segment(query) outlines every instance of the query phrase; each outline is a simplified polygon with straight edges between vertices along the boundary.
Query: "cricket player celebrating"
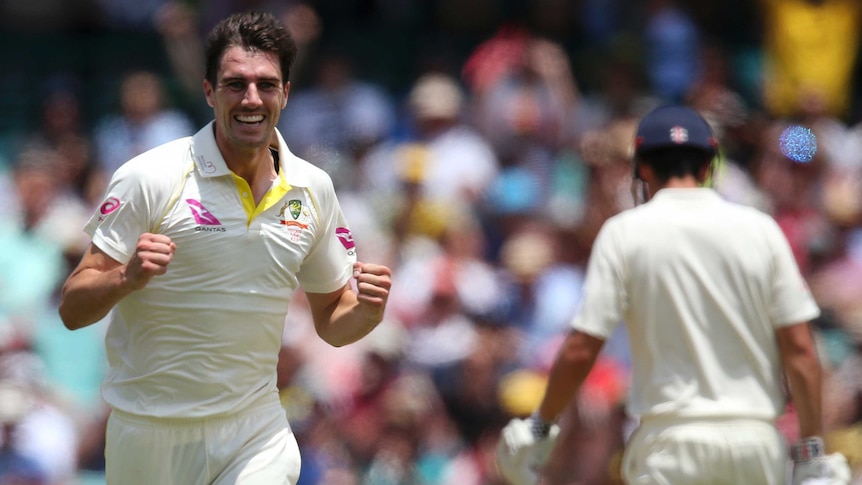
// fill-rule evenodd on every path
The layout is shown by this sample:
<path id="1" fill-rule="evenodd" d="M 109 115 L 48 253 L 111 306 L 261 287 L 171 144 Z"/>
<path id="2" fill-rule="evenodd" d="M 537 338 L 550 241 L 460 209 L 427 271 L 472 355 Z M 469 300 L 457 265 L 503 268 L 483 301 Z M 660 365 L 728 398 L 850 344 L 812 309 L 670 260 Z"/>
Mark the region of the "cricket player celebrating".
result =
<path id="1" fill-rule="evenodd" d="M 93 242 L 63 287 L 60 314 L 67 328 L 78 329 L 111 315 L 106 341 L 110 370 L 103 387 L 103 396 L 112 409 L 106 432 L 106 475 L 110 485 L 254 485 L 296 484 L 300 468 L 300 454 L 279 399 L 276 383 L 276 365 L 288 304 L 298 286 L 306 292 L 318 335 L 336 347 L 361 339 L 382 320 L 392 277 L 387 266 L 356 262 L 356 250 L 328 174 L 291 153 L 275 127 L 289 95 L 289 71 L 297 51 L 288 31 L 270 14 L 244 13 L 229 17 L 216 26 L 207 39 L 204 93 L 216 119 L 193 136 L 167 143 L 127 162 L 114 173 L 104 203 L 85 226 Z"/>
<path id="2" fill-rule="evenodd" d="M 514 418 L 501 432 L 497 461 L 504 476 L 516 485 L 534 484 L 560 430 L 554 421 L 580 388 L 603 346 L 619 322 L 624 321 L 630 336 L 633 376 L 627 411 L 640 422 L 627 444 L 621 468 L 626 484 L 684 485 L 688 484 L 781 485 L 809 483 L 836 485 L 848 483 L 851 473 L 842 454 L 825 455 L 821 419 L 821 367 L 808 323 L 820 313 L 799 272 L 783 234 L 772 218 L 758 210 L 725 202 L 712 188 L 702 188 L 718 146 L 706 121 L 692 109 L 680 106 L 663 106 L 645 114 L 638 127 L 635 141 L 634 176 L 647 202 L 608 219 L 596 239 L 587 270 L 583 304 L 552 366 L 546 391 L 538 409 L 527 419 Z M 793 466 L 789 468 L 788 447 L 773 423 L 785 410 L 784 376 L 797 414 L 801 439 L 790 446 Z"/>

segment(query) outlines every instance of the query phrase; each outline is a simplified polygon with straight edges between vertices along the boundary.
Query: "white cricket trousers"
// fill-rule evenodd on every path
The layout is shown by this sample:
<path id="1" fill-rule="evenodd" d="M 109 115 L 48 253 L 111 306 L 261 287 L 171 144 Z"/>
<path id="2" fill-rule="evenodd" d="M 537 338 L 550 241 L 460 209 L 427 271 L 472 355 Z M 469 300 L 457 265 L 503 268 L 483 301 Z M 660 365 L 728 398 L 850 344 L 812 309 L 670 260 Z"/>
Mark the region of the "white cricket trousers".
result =
<path id="1" fill-rule="evenodd" d="M 107 424 L 105 457 L 107 485 L 296 485 L 300 471 L 300 452 L 281 405 L 276 401 L 257 406 L 233 415 L 198 419 L 144 417 L 113 410 Z"/>
<path id="2" fill-rule="evenodd" d="M 758 420 L 721 419 L 713 420 L 671 420 L 667 418 L 643 420 L 627 443 L 623 459 L 623 482 L 631 485 L 786 485 L 788 481 L 788 459 L 785 440 L 772 423 Z"/>

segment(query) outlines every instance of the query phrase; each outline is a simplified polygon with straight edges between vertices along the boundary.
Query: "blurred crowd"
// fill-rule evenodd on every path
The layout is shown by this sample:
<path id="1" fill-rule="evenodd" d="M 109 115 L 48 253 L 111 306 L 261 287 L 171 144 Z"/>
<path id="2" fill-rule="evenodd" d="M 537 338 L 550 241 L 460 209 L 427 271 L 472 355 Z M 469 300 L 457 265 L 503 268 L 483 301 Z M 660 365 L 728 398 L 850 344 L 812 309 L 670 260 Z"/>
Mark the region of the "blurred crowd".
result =
<path id="1" fill-rule="evenodd" d="M 192 134 L 210 118 L 202 94 L 202 33 L 229 12 L 253 8 L 273 11 L 286 21 L 301 47 L 293 84 L 279 127 L 292 151 L 330 172 L 363 260 L 382 262 L 395 270 L 386 321 L 359 343 L 335 350 L 317 339 L 301 292 L 291 302 L 278 371 L 279 390 L 304 457 L 300 485 L 501 485 L 492 457 L 499 430 L 511 416 L 524 416 L 537 405 L 549 365 L 580 299 L 586 262 L 597 230 L 608 217 L 632 206 L 630 151 L 637 117 L 661 102 L 684 102 L 708 118 L 722 146 L 711 184 L 726 198 L 767 211 L 777 219 L 824 314 L 814 323 L 825 375 L 824 404 L 827 448 L 844 453 L 862 478 L 862 120 L 859 55 L 862 6 L 857 0 L 773 0 L 714 2 L 692 0 L 392 1 L 140 0 L 0 1 L 2 32 L 85 31 L 146 32 L 164 55 L 164 65 L 116 72 L 112 108 L 92 112 L 83 88 L 88 74 L 42 66 L 37 121 L 0 135 L 0 459 L 0 484 L 85 485 L 102 483 L 105 409 L 98 390 L 105 371 L 104 322 L 71 333 L 62 326 L 56 309 L 59 287 L 88 244 L 82 225 L 100 202 L 110 173 L 130 157 L 171 139 Z M 628 342 L 623 329 L 609 341 L 580 395 L 563 418 L 564 436 L 549 466 L 554 484 L 617 485 L 620 453 L 633 424 L 623 408 L 628 382 Z M 789 443 L 796 438 L 792 402 L 781 424 Z"/>

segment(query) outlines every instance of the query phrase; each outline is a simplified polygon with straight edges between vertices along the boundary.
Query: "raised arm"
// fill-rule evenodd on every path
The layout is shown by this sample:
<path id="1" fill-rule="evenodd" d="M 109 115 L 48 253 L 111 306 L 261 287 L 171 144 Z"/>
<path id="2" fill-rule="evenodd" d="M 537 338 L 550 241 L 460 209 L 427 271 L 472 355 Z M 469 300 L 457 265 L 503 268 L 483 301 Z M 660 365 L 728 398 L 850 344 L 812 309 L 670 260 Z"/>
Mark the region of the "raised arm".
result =
<path id="1" fill-rule="evenodd" d="M 145 233 L 139 237 L 134 254 L 128 264 L 122 264 L 109 256 L 95 245 L 91 243 L 78 265 L 67 278 L 62 289 L 59 311 L 60 316 L 65 326 L 71 330 L 82 328 L 99 321 L 124 297 L 134 291 L 145 287 L 154 276 L 165 273 L 174 253 L 176 246 L 167 236 Z"/>
<path id="2" fill-rule="evenodd" d="M 391 271 L 387 266 L 357 262 L 354 266 L 354 277 L 358 291 L 354 291 L 349 283 L 337 291 L 330 293 L 306 293 L 317 333 L 325 341 L 331 345 L 338 347 L 352 343 L 364 337 L 382 321 L 391 285 Z"/>

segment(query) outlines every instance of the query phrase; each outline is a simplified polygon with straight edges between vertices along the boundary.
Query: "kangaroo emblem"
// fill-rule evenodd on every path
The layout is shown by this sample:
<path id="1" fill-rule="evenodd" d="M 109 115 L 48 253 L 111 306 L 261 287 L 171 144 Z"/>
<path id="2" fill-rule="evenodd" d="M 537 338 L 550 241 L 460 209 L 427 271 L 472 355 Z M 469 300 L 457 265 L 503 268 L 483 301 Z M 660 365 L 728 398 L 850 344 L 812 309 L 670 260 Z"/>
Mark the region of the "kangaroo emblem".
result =
<path id="1" fill-rule="evenodd" d="M 280 210 L 277 217 L 281 219 L 286 219 L 285 212 L 289 210 L 289 213 L 295 221 L 301 213 L 302 209 L 302 205 L 301 201 L 296 199 L 289 200 L 291 201 L 286 201 Z"/>

